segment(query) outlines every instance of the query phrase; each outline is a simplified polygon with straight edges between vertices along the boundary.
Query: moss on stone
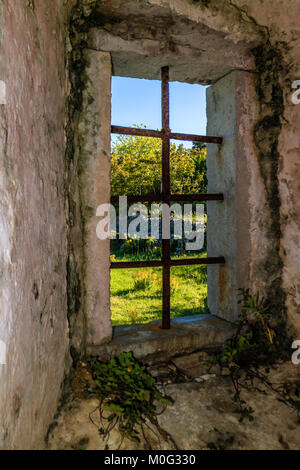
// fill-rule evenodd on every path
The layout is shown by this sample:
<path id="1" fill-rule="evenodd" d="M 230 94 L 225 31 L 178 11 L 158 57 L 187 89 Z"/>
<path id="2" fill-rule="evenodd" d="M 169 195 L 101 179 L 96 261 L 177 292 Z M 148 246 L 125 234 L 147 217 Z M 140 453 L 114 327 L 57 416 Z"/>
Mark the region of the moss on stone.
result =
<path id="1" fill-rule="evenodd" d="M 91 18 L 98 4 L 97 0 L 84 1 L 78 0 L 71 10 L 66 40 L 68 47 L 66 55 L 66 61 L 68 69 L 70 86 L 67 98 L 66 150 L 65 167 L 65 197 L 67 202 L 68 214 L 67 218 L 68 228 L 67 292 L 68 304 L 68 316 L 71 342 L 73 335 L 74 317 L 81 315 L 85 318 L 84 303 L 85 288 L 84 283 L 84 273 L 85 257 L 84 253 L 85 239 L 85 213 L 82 198 L 82 188 L 80 182 L 80 177 L 83 168 L 82 155 L 81 151 L 83 139 L 79 131 L 79 120 L 83 105 L 83 93 L 86 88 L 87 82 L 86 69 L 88 65 L 86 57 L 86 51 L 87 47 L 86 34 L 89 28 L 96 22 Z M 83 350 L 79 353 L 72 343 L 71 348 L 71 354 L 73 361 L 77 361 L 78 355 L 84 354 L 85 344 L 83 346 Z M 81 237 L 78 244 L 78 225 L 80 229 Z M 82 341 L 85 342 L 86 332 L 82 332 Z"/>
<path id="2" fill-rule="evenodd" d="M 281 336 L 281 344 L 290 347 L 286 323 L 287 312 L 286 305 L 286 294 L 282 286 L 283 264 L 280 252 L 280 243 L 282 235 L 281 224 L 279 182 L 278 174 L 280 155 L 278 149 L 279 136 L 282 128 L 282 118 L 284 110 L 284 98 L 280 80 L 286 68 L 280 46 L 278 44 L 272 45 L 268 39 L 264 43 L 252 50 L 254 56 L 257 71 L 256 90 L 259 101 L 261 117 L 254 127 L 254 141 L 259 151 L 258 158 L 260 170 L 265 186 L 270 218 L 268 237 L 270 241 L 262 268 L 268 273 L 272 273 L 270 284 L 267 287 L 267 300 L 273 312 L 274 322 L 276 326 L 277 334 Z"/>

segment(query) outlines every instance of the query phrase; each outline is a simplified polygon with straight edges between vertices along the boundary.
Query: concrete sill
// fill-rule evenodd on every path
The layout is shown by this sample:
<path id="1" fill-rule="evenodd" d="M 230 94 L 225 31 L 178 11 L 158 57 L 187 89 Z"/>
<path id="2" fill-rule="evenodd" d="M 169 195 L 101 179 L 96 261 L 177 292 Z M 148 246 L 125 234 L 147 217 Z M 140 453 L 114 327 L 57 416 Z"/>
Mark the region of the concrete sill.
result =
<path id="1" fill-rule="evenodd" d="M 202 349 L 216 347 L 221 345 L 233 334 L 233 329 L 229 323 L 216 317 L 209 315 L 198 315 L 196 316 L 184 317 L 172 320 L 172 326 L 171 330 L 161 330 L 161 321 L 157 321 L 147 324 L 115 327 L 112 341 L 108 344 L 99 346 L 93 346 L 88 348 L 88 354 L 99 357 L 104 360 L 117 356 L 122 352 L 128 352 L 132 351 L 137 359 L 142 360 L 149 363 L 153 361 L 162 360 L 167 360 L 177 355 L 188 354 Z"/>

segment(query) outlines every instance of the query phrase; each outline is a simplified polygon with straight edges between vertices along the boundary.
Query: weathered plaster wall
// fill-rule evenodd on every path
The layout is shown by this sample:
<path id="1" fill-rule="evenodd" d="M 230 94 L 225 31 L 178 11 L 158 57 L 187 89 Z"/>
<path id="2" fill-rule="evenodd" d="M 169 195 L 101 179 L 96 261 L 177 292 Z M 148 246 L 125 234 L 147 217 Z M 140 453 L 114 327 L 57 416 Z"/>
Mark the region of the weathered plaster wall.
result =
<path id="1" fill-rule="evenodd" d="M 299 279 L 300 263 L 300 149 L 300 104 L 296 105 L 291 102 L 291 85 L 293 81 L 300 79 L 300 39 L 290 44 L 291 48 L 285 58 L 290 69 L 288 74 L 282 78 L 284 105 L 282 128 L 279 138 L 278 150 L 280 155 L 278 172 L 279 174 L 279 186 L 281 205 L 281 226 L 282 234 L 280 252 L 283 263 L 283 284 L 287 297 L 286 301 L 288 318 L 298 333 L 298 339 L 300 336 L 300 283 Z M 299 6 L 298 7 L 298 17 L 300 13 Z"/>
<path id="2" fill-rule="evenodd" d="M 237 133 L 244 133 L 237 146 L 237 152 L 244 152 L 245 160 L 239 160 L 237 172 L 247 172 L 248 191 L 240 191 L 237 210 L 242 216 L 244 201 L 249 203 L 249 213 L 243 215 L 245 222 L 242 236 L 237 241 L 238 279 L 266 296 L 274 311 L 274 322 L 284 320 L 288 309 L 288 317 L 293 325 L 299 328 L 299 288 L 294 260 L 299 250 L 299 242 L 295 231 L 298 221 L 291 192 L 297 184 L 291 181 L 297 167 L 297 123 L 294 119 L 296 111 L 289 102 L 291 81 L 298 78 L 295 70 L 299 45 L 299 28 L 295 19 L 300 7 L 296 0 L 292 0 L 287 11 L 282 1 L 264 2 L 256 0 L 247 5 L 241 0 L 230 1 L 208 0 L 130 0 L 126 3 L 119 0 L 88 0 L 83 3 L 72 0 L 69 4 L 72 15 L 72 44 L 80 47 L 112 52 L 113 71 L 117 74 L 151 78 L 158 78 L 161 65 L 171 64 L 171 79 L 207 83 L 218 80 L 231 71 L 237 69 L 253 73 L 256 88 L 241 87 L 241 122 Z M 252 247 L 245 260 L 241 254 L 245 244 Z M 292 112 L 294 122 L 286 122 L 285 112 Z M 257 112 L 253 113 L 247 99 L 257 106 Z M 84 70 L 84 64 L 78 61 L 80 71 Z"/>
<path id="3" fill-rule="evenodd" d="M 231 72 L 207 90 L 207 114 L 208 120 L 207 135 L 223 136 L 223 144 L 219 146 L 209 144 L 207 152 L 208 193 L 224 193 L 224 202 L 209 202 L 207 211 L 208 215 L 207 241 L 209 257 L 225 256 L 226 262 L 224 266 L 216 265 L 208 266 L 208 306 L 212 314 L 223 318 L 229 321 L 233 321 L 238 317 L 237 304 L 237 227 L 238 217 L 236 208 L 237 176 L 236 166 L 237 156 L 237 111 L 236 88 L 236 72 Z"/>
<path id="4" fill-rule="evenodd" d="M 80 177 L 80 184 L 82 188 L 82 208 L 85 219 L 85 264 L 84 273 L 86 289 L 85 308 L 88 327 L 87 336 L 87 347 L 91 348 L 99 345 L 105 341 L 110 341 L 112 337 L 112 330 L 110 304 L 110 240 L 101 240 L 96 236 L 97 225 L 100 220 L 97 216 L 97 206 L 110 204 L 110 174 L 111 166 L 110 149 L 111 137 L 111 58 L 109 53 L 87 50 L 87 86 L 83 93 L 83 107 L 79 125 L 79 131 L 82 138 L 81 155 L 82 169 Z"/>
<path id="5" fill-rule="evenodd" d="M 0 79 L 6 83 L 7 95 L 7 105 L 0 105 L 0 339 L 7 344 L 7 364 L 0 367 L 0 449 L 38 448 L 43 446 L 43 440 L 57 407 L 66 366 L 68 362 L 68 332 L 66 292 L 66 257 L 67 249 L 64 199 L 65 91 L 63 0 L 43 1 L 5 0 L 0 2 L 1 12 Z"/>
<path id="6" fill-rule="evenodd" d="M 300 234 L 299 206 L 300 188 L 299 184 L 300 106 L 291 103 L 292 83 L 300 78 L 300 28 L 298 19 L 300 12 L 300 3 L 296 0 L 291 0 L 287 10 L 285 2 L 278 0 L 270 2 L 253 1 L 245 3 L 241 0 L 227 2 L 239 14 L 239 22 L 235 26 L 238 30 L 241 24 L 250 23 L 261 37 L 261 45 L 253 51 L 255 56 L 256 86 L 256 93 L 250 92 L 248 99 L 256 100 L 259 114 L 252 128 L 256 151 L 249 167 L 251 181 L 249 191 L 251 211 L 250 228 L 251 250 L 249 284 L 253 291 L 258 291 L 265 295 L 272 307 L 275 324 L 280 324 L 283 332 L 286 319 L 292 328 L 292 338 L 298 338 L 300 333 L 300 287 L 299 283 L 300 255 Z M 203 10 L 203 4 L 207 3 L 207 9 L 215 10 L 216 16 L 222 9 L 221 3 L 214 0 L 203 2 L 199 0 L 198 4 Z"/>
<path id="7" fill-rule="evenodd" d="M 222 135 L 224 144 L 217 146 L 209 143 L 207 158 L 208 182 L 208 193 L 224 193 L 224 202 L 208 202 L 208 256 L 213 257 L 222 256 L 226 257 L 226 264 L 222 266 L 216 265 L 208 266 L 208 305 L 212 314 L 230 321 L 236 320 L 239 314 L 238 301 L 238 289 L 249 285 L 251 255 L 256 247 L 250 245 L 250 231 L 251 223 L 255 216 L 251 202 L 251 194 L 257 194 L 257 184 L 250 187 L 251 167 L 255 168 L 255 146 L 253 140 L 253 127 L 257 117 L 257 107 L 254 90 L 254 74 L 244 71 L 233 71 L 207 89 L 207 114 L 208 118 L 207 135 Z M 260 205 L 264 200 L 260 198 Z"/>

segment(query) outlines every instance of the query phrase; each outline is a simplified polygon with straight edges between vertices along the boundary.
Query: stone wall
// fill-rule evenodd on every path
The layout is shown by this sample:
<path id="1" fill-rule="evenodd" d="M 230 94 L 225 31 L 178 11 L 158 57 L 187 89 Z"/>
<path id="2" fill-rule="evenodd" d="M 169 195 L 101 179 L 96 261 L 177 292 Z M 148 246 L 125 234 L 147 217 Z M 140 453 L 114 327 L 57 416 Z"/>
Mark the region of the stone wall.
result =
<path id="1" fill-rule="evenodd" d="M 85 205 L 90 196 L 82 186 L 84 173 L 83 162 L 84 137 L 79 131 L 87 86 L 87 50 L 92 49 L 112 53 L 113 72 L 156 79 L 161 65 L 171 64 L 171 80 L 181 79 L 192 82 L 212 83 L 236 69 L 253 74 L 256 89 L 240 88 L 243 116 L 250 112 L 247 100 L 254 101 L 258 113 L 244 121 L 238 131 L 244 133 L 241 145 L 246 147 L 248 171 L 247 194 L 250 207 L 248 234 L 243 235 L 251 248 L 246 267 L 240 259 L 239 269 L 246 273 L 250 287 L 266 295 L 274 307 L 274 317 L 280 312 L 294 328 L 294 338 L 300 335 L 300 206 L 299 165 L 300 107 L 291 102 L 292 82 L 300 78 L 300 57 L 299 0 L 290 0 L 288 8 L 283 0 L 269 2 L 236 0 L 101 0 L 1 0 L 0 80 L 6 84 L 6 99 L 2 96 L 0 107 L 0 340 L 7 344 L 7 364 L 0 367 L 0 448 L 39 448 L 56 409 L 64 376 L 70 365 L 69 352 L 70 334 L 73 359 L 84 353 L 87 340 L 93 333 L 86 308 L 88 288 L 86 262 L 92 253 L 86 251 L 89 204 Z M 100 342 L 111 329 L 108 316 L 102 330 L 96 331 Z M 67 38 L 67 61 L 65 53 L 65 38 Z M 102 265 L 107 269 L 107 258 Z"/>
<path id="2" fill-rule="evenodd" d="M 114 72 L 120 75 L 144 78 L 159 78 L 160 67 L 169 63 L 171 80 L 181 80 L 189 82 L 214 83 L 234 70 L 248 71 L 252 77 L 250 86 L 238 84 L 236 92 L 240 102 L 236 124 L 236 134 L 240 137 L 236 144 L 236 154 L 243 155 L 237 162 L 236 172 L 241 176 L 236 187 L 237 204 L 236 211 L 240 228 L 236 241 L 236 284 L 229 283 L 223 293 L 224 300 L 230 310 L 231 291 L 237 287 L 251 287 L 254 293 L 258 291 L 268 299 L 274 312 L 274 322 L 284 323 L 287 317 L 295 327 L 299 329 L 299 286 L 296 280 L 297 269 L 292 261 L 300 242 L 294 232 L 297 224 L 291 196 L 282 198 L 283 193 L 297 188 L 281 173 L 287 171 L 289 178 L 297 165 L 296 161 L 287 166 L 287 156 L 279 150 L 287 132 L 293 135 L 293 148 L 289 150 L 294 156 L 298 153 L 295 146 L 297 122 L 288 123 L 284 114 L 292 107 L 289 99 L 292 80 L 297 78 L 295 67 L 299 45 L 299 29 L 293 16 L 299 12 L 299 5 L 293 0 L 287 13 L 284 8 L 284 3 L 280 0 L 262 6 L 258 0 L 248 5 L 241 1 L 195 0 L 148 0 L 144 2 L 128 1 L 98 1 L 90 0 L 80 9 L 81 2 L 76 2 L 75 19 L 81 14 L 80 28 L 84 46 L 94 50 L 111 52 Z M 226 269 L 220 273 L 219 284 L 224 284 Z M 228 314 L 227 319 L 236 317 L 236 306 L 232 306 L 232 315 Z M 217 237 L 224 236 L 221 230 Z M 247 203 L 247 214 L 243 209 Z"/>
<path id="3" fill-rule="evenodd" d="M 68 358 L 68 331 L 66 293 L 66 255 L 67 251 L 64 195 L 65 99 L 64 38 L 63 0 L 44 1 L 6 0 L 0 2 L 1 11 L 0 78 L 6 85 L 6 104 L 0 106 L 0 338 L 7 346 L 7 365 L 0 365 L 0 447 L 5 449 L 42 448 L 47 429 L 56 411 Z"/>
<path id="4" fill-rule="evenodd" d="M 292 92 L 296 91 L 291 89 L 291 86 L 294 81 L 300 79 L 300 46 L 299 31 L 297 35 L 291 28 L 289 36 L 289 51 L 284 54 L 285 59 L 288 69 L 288 73 L 282 76 L 281 81 L 283 89 L 284 109 L 282 118 L 282 128 L 279 136 L 278 149 L 280 157 L 278 170 L 279 186 L 279 193 L 281 204 L 280 210 L 281 218 L 281 234 L 280 253 L 283 265 L 282 272 L 282 278 L 284 290 L 286 293 L 287 316 L 289 321 L 294 327 L 297 333 L 297 339 L 300 339 L 300 284 L 299 280 L 300 258 L 300 187 L 299 183 L 300 179 L 300 104 L 296 105 L 291 101 Z M 300 7 L 298 3 L 297 9 L 293 9 L 299 16 L 300 12 Z M 294 24 L 295 18 L 291 18 L 291 24 Z"/>
<path id="5" fill-rule="evenodd" d="M 255 167 L 255 150 L 252 136 L 254 124 L 257 118 L 257 107 L 254 90 L 254 74 L 244 71 L 234 71 L 217 81 L 214 85 L 207 89 L 207 114 L 208 120 L 207 135 L 222 135 L 224 144 L 217 146 L 209 143 L 207 153 L 208 193 L 223 193 L 225 201 L 208 203 L 208 257 L 225 256 L 226 262 L 225 266 L 214 265 L 208 266 L 208 305 L 211 313 L 229 321 L 234 321 L 239 317 L 238 298 L 238 288 L 249 286 L 251 253 L 256 248 L 250 245 L 250 228 L 252 219 L 256 216 L 253 212 L 250 196 L 253 190 L 250 182 L 251 168 Z M 256 183 L 260 184 L 260 177 Z M 261 205 L 264 200 L 260 199 Z"/>
<path id="6" fill-rule="evenodd" d="M 101 240 L 96 236 L 97 226 L 100 219 L 97 215 L 97 208 L 101 205 L 110 204 L 110 174 L 111 166 L 110 162 L 111 124 L 111 59 L 109 53 L 89 50 L 87 56 L 88 65 L 87 72 L 87 86 L 83 94 L 83 111 L 80 119 L 79 130 L 82 140 L 81 154 L 82 168 L 80 182 L 82 189 L 82 210 L 85 220 L 85 263 L 84 276 L 86 289 L 85 310 L 88 325 L 87 338 L 87 347 L 99 346 L 103 342 L 109 342 L 112 337 L 110 302 L 110 240 Z"/>

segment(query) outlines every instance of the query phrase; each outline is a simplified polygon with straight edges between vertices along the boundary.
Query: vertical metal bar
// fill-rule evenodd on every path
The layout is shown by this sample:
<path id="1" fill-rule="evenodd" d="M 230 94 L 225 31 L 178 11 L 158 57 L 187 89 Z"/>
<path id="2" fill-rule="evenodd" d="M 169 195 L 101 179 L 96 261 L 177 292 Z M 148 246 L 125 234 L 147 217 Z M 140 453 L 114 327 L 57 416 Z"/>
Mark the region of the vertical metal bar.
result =
<path id="1" fill-rule="evenodd" d="M 170 138 L 169 97 L 169 67 L 162 67 L 162 129 L 163 133 L 162 146 L 162 195 L 163 203 L 170 205 Z M 162 251 L 163 273 L 163 318 L 162 329 L 171 329 L 170 314 L 170 279 L 171 275 L 170 270 L 170 237 L 164 239 L 164 234 L 169 233 L 170 222 L 169 218 L 163 212 L 162 221 Z"/>

